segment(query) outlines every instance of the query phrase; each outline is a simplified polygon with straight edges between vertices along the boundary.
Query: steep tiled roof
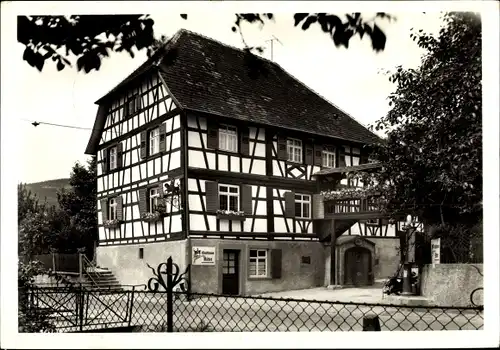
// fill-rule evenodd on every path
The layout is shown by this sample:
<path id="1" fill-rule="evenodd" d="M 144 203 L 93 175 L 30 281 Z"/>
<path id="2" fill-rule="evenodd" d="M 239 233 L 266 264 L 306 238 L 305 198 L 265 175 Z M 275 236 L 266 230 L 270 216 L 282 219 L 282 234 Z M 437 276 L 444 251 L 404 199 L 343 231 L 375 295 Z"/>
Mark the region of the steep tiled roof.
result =
<path id="1" fill-rule="evenodd" d="M 135 78 L 156 66 L 155 62 L 162 62 L 159 66 L 160 72 L 173 96 L 183 109 L 201 112 L 274 126 L 366 144 L 380 141 L 380 138 L 337 107 L 320 96 L 288 73 L 276 63 L 260 58 L 255 61 L 260 68 L 258 76 L 249 73 L 248 55 L 243 51 L 198 34 L 182 29 L 167 43 L 164 50 L 159 50 L 155 56 L 148 60 L 112 90 L 96 102 L 98 104 L 109 98 Z"/>

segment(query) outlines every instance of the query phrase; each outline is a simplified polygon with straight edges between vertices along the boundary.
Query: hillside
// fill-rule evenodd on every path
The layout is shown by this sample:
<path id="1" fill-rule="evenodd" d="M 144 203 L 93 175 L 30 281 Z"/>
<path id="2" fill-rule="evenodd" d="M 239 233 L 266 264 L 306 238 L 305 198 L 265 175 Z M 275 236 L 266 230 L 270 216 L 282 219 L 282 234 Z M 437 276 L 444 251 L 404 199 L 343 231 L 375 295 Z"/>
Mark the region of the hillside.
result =
<path id="1" fill-rule="evenodd" d="M 69 189 L 70 187 L 68 178 L 64 178 L 62 179 L 57 179 L 40 182 L 34 183 L 26 184 L 26 187 L 34 193 L 40 199 L 40 203 L 43 203 L 46 198 L 48 205 L 58 205 L 57 196 L 57 191 L 64 187 L 64 188 Z"/>

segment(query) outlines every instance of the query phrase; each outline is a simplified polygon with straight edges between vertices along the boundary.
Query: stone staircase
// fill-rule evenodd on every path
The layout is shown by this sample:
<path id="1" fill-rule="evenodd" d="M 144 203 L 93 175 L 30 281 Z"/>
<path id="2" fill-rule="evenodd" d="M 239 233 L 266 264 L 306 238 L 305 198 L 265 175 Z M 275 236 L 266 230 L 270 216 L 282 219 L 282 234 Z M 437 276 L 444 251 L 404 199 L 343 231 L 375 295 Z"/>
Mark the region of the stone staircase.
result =
<path id="1" fill-rule="evenodd" d="M 93 267 L 87 267 L 85 272 L 83 275 L 84 279 L 81 283 L 83 287 L 92 289 L 105 290 L 111 290 L 115 291 L 124 289 L 111 271 L 105 268 Z"/>

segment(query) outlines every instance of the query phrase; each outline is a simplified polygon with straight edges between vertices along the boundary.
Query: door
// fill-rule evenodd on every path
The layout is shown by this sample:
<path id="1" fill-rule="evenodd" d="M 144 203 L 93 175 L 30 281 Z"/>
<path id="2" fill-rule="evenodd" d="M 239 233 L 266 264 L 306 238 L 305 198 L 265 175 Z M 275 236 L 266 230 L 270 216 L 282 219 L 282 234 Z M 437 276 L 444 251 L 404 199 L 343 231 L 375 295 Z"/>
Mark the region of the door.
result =
<path id="1" fill-rule="evenodd" d="M 222 293 L 229 295 L 239 295 L 239 250 L 223 250 L 222 280 Z"/>
<path id="2" fill-rule="evenodd" d="M 355 247 L 350 249 L 345 252 L 345 284 L 359 286 L 370 285 L 370 265 L 371 255 L 370 251 L 364 248 Z"/>

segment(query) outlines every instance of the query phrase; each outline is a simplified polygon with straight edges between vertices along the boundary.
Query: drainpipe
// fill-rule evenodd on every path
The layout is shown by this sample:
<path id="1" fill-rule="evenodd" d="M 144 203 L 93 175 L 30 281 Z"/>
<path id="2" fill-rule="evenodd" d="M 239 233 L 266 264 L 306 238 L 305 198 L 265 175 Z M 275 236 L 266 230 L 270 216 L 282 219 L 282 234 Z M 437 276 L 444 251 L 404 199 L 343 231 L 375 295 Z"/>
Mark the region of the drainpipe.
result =
<path id="1" fill-rule="evenodd" d="M 79 253 L 78 258 L 79 256 L 79 274 L 80 282 L 84 281 L 83 280 L 83 262 L 82 253 Z"/>

